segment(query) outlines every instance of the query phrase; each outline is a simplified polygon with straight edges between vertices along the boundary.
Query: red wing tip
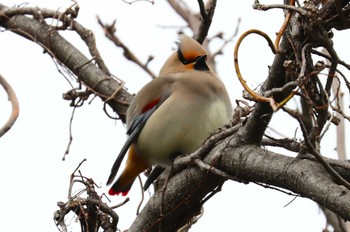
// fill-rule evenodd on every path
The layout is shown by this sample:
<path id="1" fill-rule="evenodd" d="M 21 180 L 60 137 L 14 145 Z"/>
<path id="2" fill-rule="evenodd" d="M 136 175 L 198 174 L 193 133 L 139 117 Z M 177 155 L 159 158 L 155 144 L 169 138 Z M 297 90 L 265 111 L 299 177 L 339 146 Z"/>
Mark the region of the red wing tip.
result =
<path id="1" fill-rule="evenodd" d="M 158 99 L 153 100 L 147 104 L 142 108 L 141 112 L 144 113 L 148 111 L 154 107 L 156 105 L 157 105 L 160 100 L 160 98 L 156 98 Z"/>
<path id="2" fill-rule="evenodd" d="M 129 191 L 122 192 L 120 191 L 115 191 L 112 189 L 111 188 L 108 192 L 109 195 L 113 195 L 112 196 L 121 194 L 122 196 L 126 196 L 127 195 Z"/>

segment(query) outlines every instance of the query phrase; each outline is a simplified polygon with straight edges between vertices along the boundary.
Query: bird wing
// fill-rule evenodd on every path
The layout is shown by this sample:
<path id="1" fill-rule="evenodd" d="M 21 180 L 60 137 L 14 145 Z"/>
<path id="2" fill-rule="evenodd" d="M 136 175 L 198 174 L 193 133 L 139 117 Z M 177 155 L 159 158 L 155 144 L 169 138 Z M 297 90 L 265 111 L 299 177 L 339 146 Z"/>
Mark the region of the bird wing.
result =
<path id="1" fill-rule="evenodd" d="M 169 96 L 171 94 L 165 94 L 160 98 L 153 100 L 145 106 L 143 108 L 142 113 L 135 116 L 130 123 L 130 125 L 127 131 L 128 137 L 117 158 L 111 170 L 111 173 L 107 181 L 107 185 L 111 184 L 113 181 L 118 171 L 122 161 L 127 151 L 131 145 L 136 139 L 146 123 L 149 118 Z"/>

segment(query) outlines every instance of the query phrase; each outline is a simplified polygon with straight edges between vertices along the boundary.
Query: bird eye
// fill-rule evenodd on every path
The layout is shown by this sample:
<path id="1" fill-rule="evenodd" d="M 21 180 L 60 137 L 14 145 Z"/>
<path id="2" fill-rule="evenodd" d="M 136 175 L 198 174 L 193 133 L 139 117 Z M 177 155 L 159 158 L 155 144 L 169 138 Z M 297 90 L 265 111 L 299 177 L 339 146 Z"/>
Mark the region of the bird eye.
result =
<path id="1" fill-rule="evenodd" d="M 178 54 L 178 58 L 181 62 L 181 63 L 185 65 L 185 64 L 189 64 L 190 62 L 187 60 L 186 59 L 183 54 L 181 50 L 179 48 L 177 54 Z"/>
<path id="2" fill-rule="evenodd" d="M 177 53 L 178 53 L 178 58 L 181 62 L 182 64 L 186 65 L 192 63 L 194 63 L 202 57 L 203 56 L 198 56 L 194 57 L 195 54 L 186 54 L 186 57 L 183 53 L 180 49 L 179 49 Z"/>

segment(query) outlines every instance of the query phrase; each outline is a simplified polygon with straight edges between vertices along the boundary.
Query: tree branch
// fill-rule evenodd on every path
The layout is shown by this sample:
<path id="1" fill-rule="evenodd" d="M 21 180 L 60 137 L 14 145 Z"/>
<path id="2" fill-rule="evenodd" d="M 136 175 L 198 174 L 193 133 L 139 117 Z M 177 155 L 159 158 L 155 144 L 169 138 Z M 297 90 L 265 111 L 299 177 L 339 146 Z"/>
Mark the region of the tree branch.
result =
<path id="1" fill-rule="evenodd" d="M 66 66 L 70 70 L 77 76 L 78 80 L 82 82 L 91 90 L 103 100 L 104 100 L 113 95 L 114 92 L 121 84 L 115 79 L 107 75 L 99 68 L 71 44 L 61 36 L 55 28 L 46 24 L 45 21 L 42 21 L 35 18 L 31 18 L 21 15 L 11 16 L 13 15 L 7 15 L 8 8 L 1 4 L 0 5 L 0 26 L 6 29 L 22 36 L 36 43 L 45 49 L 52 58 L 56 60 L 62 65 Z M 126 110 L 132 97 L 123 87 L 117 94 L 115 98 L 109 100 L 108 103 L 113 110 L 118 114 L 120 119 L 125 123 Z"/>
<path id="2" fill-rule="evenodd" d="M 153 59 L 153 56 L 149 56 L 149 57 L 148 61 L 144 64 L 140 61 L 130 49 L 115 35 L 116 30 L 115 25 L 116 21 L 115 21 L 111 24 L 110 25 L 103 23 L 99 17 L 97 17 L 98 22 L 99 24 L 102 28 L 106 37 L 110 40 L 118 47 L 122 48 L 124 52 L 124 57 L 137 65 L 141 68 L 149 75 L 155 80 L 156 76 L 148 67 L 149 62 Z"/>
<path id="3" fill-rule="evenodd" d="M 201 18 L 201 22 L 195 37 L 198 42 L 202 44 L 205 39 L 207 35 L 211 25 L 212 19 L 213 18 L 216 6 L 216 0 L 211 0 L 207 2 L 207 5 L 204 4 L 202 0 L 198 0 L 200 10 Z"/>
<path id="4" fill-rule="evenodd" d="M 253 145 L 240 146 L 240 138 L 236 134 L 221 141 L 209 154 L 204 160 L 207 164 L 212 165 L 230 175 L 246 181 L 253 181 L 275 186 L 293 191 L 303 197 L 309 198 L 338 214 L 344 219 L 350 220 L 350 192 L 342 186 L 335 183 L 330 174 L 316 161 L 305 159 L 296 159 L 265 150 Z M 222 177 L 216 176 L 211 173 L 201 171 L 199 167 L 193 166 L 174 175 L 167 183 L 166 192 L 158 191 L 154 194 L 130 228 L 129 231 L 173 231 L 182 226 L 181 223 L 189 219 L 200 208 L 204 197 L 225 181 Z M 342 173 L 349 172 L 350 165 L 343 167 Z M 215 159 L 221 157 L 219 161 Z M 333 160 L 336 163 L 340 161 Z"/>

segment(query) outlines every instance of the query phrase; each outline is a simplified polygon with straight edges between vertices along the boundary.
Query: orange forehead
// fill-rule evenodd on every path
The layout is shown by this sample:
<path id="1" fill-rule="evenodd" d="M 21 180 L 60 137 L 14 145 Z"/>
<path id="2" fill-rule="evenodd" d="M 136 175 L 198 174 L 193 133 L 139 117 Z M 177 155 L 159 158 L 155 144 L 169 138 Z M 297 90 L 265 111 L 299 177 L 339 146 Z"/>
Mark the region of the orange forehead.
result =
<path id="1" fill-rule="evenodd" d="M 194 51 L 190 51 L 192 52 L 183 52 L 183 55 L 185 59 L 189 62 L 194 62 L 196 58 L 197 58 L 200 56 L 205 55 L 200 53 L 201 52 Z"/>

